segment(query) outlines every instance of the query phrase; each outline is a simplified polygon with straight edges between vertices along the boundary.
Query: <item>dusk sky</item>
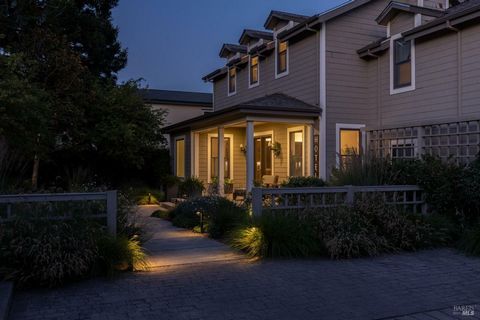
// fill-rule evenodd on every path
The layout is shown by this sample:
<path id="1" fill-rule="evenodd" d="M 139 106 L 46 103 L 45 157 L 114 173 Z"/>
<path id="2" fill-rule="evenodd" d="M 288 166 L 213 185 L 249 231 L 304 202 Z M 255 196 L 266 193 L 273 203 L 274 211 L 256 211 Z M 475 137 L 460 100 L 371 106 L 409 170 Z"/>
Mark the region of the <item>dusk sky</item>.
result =
<path id="1" fill-rule="evenodd" d="M 120 74 L 119 81 L 131 79 L 145 78 L 144 84 L 153 89 L 160 89 L 211 92 L 211 85 L 202 81 L 201 77 L 224 64 L 224 60 L 218 57 L 218 53 L 223 43 L 237 43 L 243 28 L 262 29 L 270 10 L 278 10 L 307 15 L 316 14 L 341 4 L 345 0 L 331 0 L 327 1 L 317 0 L 245 0 L 241 1 L 209 0 L 120 0 L 119 6 L 114 10 L 114 22 L 120 29 L 119 39 L 124 47 L 128 48 L 128 65 Z"/>

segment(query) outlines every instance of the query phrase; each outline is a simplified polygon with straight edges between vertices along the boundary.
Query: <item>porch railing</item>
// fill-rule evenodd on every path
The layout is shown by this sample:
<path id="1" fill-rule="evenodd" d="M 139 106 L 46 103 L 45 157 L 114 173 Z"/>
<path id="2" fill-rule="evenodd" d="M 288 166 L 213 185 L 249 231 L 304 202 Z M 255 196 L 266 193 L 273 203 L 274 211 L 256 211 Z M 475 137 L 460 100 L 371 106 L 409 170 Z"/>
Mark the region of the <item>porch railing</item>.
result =
<path id="1" fill-rule="evenodd" d="M 26 212 L 27 216 L 33 219 L 60 220 L 67 220 L 73 218 L 73 208 L 66 206 L 55 209 L 55 204 L 64 204 L 80 202 L 84 204 L 94 201 L 104 203 L 97 208 L 99 212 L 89 212 L 89 208 L 85 206 L 84 208 L 86 212 L 80 207 L 82 217 L 94 219 L 99 219 L 106 218 L 107 231 L 112 235 L 116 235 L 117 223 L 117 191 L 106 191 L 108 192 L 84 193 L 40 194 L 0 195 L 0 208 L 4 208 L 0 213 L 0 222 L 6 222 L 14 220 L 17 214 L 15 211 L 15 205 L 23 205 L 44 204 L 41 210 L 40 216 L 37 212 Z M 37 215 L 33 216 L 34 213 Z"/>
<path id="2" fill-rule="evenodd" d="M 310 208 L 324 208 L 335 207 L 345 205 L 352 205 L 357 199 L 361 199 L 369 195 L 375 195 L 381 197 L 387 204 L 399 206 L 406 210 L 416 213 L 427 213 L 427 207 L 424 191 L 419 187 L 414 185 L 391 185 L 387 186 L 353 186 L 331 187 L 307 188 L 252 188 L 252 208 L 254 216 L 260 216 L 263 210 L 296 210 Z"/>

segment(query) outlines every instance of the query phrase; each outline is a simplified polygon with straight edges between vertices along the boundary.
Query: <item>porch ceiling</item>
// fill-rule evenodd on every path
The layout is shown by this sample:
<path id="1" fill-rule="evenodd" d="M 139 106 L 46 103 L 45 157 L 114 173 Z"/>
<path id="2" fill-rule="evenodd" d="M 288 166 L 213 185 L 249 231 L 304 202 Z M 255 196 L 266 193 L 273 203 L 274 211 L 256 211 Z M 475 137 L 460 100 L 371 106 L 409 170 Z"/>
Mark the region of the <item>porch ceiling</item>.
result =
<path id="1" fill-rule="evenodd" d="M 274 118 L 297 119 L 314 119 L 319 117 L 323 110 L 318 106 L 314 106 L 292 97 L 282 94 L 273 94 L 213 112 L 205 113 L 204 115 L 181 122 L 167 127 L 162 130 L 166 133 L 171 133 L 189 131 L 239 120 L 247 119 L 249 117 L 264 117 L 268 119 L 268 117 Z"/>

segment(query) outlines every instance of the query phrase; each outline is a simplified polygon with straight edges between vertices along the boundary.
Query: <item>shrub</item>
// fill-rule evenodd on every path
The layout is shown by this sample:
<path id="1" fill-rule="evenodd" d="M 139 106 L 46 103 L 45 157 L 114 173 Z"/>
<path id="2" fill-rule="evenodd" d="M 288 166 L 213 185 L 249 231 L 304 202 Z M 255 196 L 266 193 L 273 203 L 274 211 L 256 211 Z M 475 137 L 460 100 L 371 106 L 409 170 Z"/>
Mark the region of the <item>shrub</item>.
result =
<path id="1" fill-rule="evenodd" d="M 246 224 L 249 218 L 247 211 L 243 208 L 228 200 L 224 198 L 219 197 L 214 207 L 210 209 L 206 216 L 208 226 L 207 229 L 210 237 L 215 238 L 221 238 L 225 236 L 227 232 L 232 230 L 241 225 Z"/>
<path id="2" fill-rule="evenodd" d="M 146 255 L 137 237 L 129 238 L 125 235 L 121 235 L 115 238 L 109 235 L 103 235 L 97 240 L 98 250 L 98 256 L 97 260 L 99 271 L 110 276 L 117 270 L 123 271 L 128 270 L 143 270 L 147 268 Z"/>
<path id="3" fill-rule="evenodd" d="M 204 219 L 205 228 L 213 238 L 219 238 L 224 236 L 226 232 L 231 230 L 248 219 L 248 215 L 245 209 L 222 197 L 212 196 L 192 199 L 181 203 L 169 214 L 174 226 L 192 229 L 200 225 L 200 214 L 202 214 Z"/>
<path id="4" fill-rule="evenodd" d="M 477 225 L 470 229 L 466 231 L 460 244 L 460 248 L 466 253 L 470 255 L 480 256 L 480 226 L 478 223 Z"/>
<path id="5" fill-rule="evenodd" d="M 333 169 L 331 176 L 330 183 L 337 186 L 352 185 L 376 185 L 395 184 L 395 182 L 400 173 L 392 164 L 391 160 L 387 158 L 379 158 L 372 156 L 364 156 L 352 155 L 352 158 L 348 162 L 348 164 Z"/>
<path id="6" fill-rule="evenodd" d="M 19 284 L 24 285 L 57 286 L 67 281 L 84 277 L 90 273 L 97 257 L 96 235 L 100 231 L 95 227 L 81 220 L 66 222 L 55 222 L 43 220 L 35 221 L 21 219 L 12 223 L 0 225 L 0 263 L 2 271 L 6 278 L 17 280 Z"/>
<path id="7" fill-rule="evenodd" d="M 189 198 L 201 197 L 204 190 L 204 185 L 202 181 L 197 178 L 193 177 L 189 177 L 182 181 L 179 185 L 179 194 L 181 195 L 185 195 Z"/>
<path id="8" fill-rule="evenodd" d="M 343 258 L 351 258 L 363 256 L 374 256 L 379 254 L 386 245 L 386 239 L 376 234 L 375 229 L 366 216 L 356 214 L 351 208 L 345 207 L 339 207 L 336 208 L 317 211 L 316 210 L 305 213 L 311 216 L 316 220 L 318 240 L 325 249 L 327 254 L 332 258 L 336 259 Z"/>
<path id="9" fill-rule="evenodd" d="M 315 255 L 319 252 L 319 244 L 315 237 L 314 231 L 310 224 L 303 217 L 293 213 L 267 212 L 255 220 L 253 226 L 240 228 L 231 233 L 230 242 L 233 247 L 243 250 L 250 256 L 271 257 L 303 257 Z"/>
<path id="10" fill-rule="evenodd" d="M 287 181 L 282 182 L 281 186 L 284 187 L 302 188 L 303 187 L 323 187 L 327 184 L 321 179 L 316 177 L 289 177 Z"/>

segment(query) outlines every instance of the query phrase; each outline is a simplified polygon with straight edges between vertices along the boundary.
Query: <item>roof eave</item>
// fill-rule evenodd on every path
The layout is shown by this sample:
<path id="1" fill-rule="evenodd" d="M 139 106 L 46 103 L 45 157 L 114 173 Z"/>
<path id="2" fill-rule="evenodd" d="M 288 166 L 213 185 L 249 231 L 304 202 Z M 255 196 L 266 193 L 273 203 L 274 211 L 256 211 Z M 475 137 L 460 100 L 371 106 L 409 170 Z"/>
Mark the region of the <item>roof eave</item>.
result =
<path id="1" fill-rule="evenodd" d="M 442 18 L 437 19 L 431 22 L 402 33 L 402 35 L 406 40 L 410 40 L 419 38 L 427 36 L 445 30 L 452 30 L 456 27 L 459 27 L 463 24 L 479 18 L 480 18 L 480 5 L 478 5 L 463 11 L 457 13 L 450 16 L 446 16 Z"/>

